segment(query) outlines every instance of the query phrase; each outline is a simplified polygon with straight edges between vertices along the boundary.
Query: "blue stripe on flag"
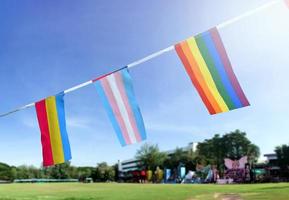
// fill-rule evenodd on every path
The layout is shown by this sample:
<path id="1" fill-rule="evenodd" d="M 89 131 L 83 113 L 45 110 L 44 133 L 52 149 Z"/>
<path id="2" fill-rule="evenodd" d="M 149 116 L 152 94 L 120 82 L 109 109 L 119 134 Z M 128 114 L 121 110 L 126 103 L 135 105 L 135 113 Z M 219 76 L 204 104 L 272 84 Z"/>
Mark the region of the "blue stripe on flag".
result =
<path id="1" fill-rule="evenodd" d="M 127 68 L 124 69 L 120 71 L 120 72 L 122 76 L 122 80 L 130 106 L 133 112 L 138 129 L 142 140 L 144 140 L 147 138 L 146 133 L 146 132 L 142 115 L 136 100 L 133 88 L 132 81 L 131 77 Z"/>
<path id="2" fill-rule="evenodd" d="M 62 143 L 64 156 L 65 161 L 67 161 L 71 159 L 72 158 L 71 153 L 70 145 L 68 136 L 66 128 L 65 112 L 64 103 L 64 94 L 63 92 L 55 96 L 56 106 L 57 111 L 58 115 L 58 119 L 61 136 Z"/>
<path id="3" fill-rule="evenodd" d="M 236 108 L 238 108 L 243 107 L 243 106 L 232 85 L 226 72 L 223 64 L 219 54 L 216 48 L 212 38 L 209 32 L 205 32 L 201 34 L 211 55 L 213 59 L 214 63 L 215 66 L 221 78 L 223 84 L 226 89 L 226 90 L 234 104 Z"/>
<path id="4" fill-rule="evenodd" d="M 97 92 L 100 97 L 103 104 L 106 110 L 110 120 L 116 133 L 116 134 L 121 145 L 121 146 L 125 146 L 127 145 L 125 141 L 121 130 L 113 112 L 112 107 L 111 107 L 106 95 L 100 81 L 96 81 L 94 84 L 96 88 Z"/>

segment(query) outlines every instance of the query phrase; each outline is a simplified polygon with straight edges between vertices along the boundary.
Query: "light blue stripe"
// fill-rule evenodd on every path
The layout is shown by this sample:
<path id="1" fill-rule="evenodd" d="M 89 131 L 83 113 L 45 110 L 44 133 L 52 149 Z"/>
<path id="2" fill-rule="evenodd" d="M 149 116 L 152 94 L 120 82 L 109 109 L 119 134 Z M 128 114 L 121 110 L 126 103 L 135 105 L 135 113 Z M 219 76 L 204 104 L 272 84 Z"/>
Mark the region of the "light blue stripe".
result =
<path id="1" fill-rule="evenodd" d="M 119 141 L 122 147 L 127 145 L 124 138 L 121 130 L 113 112 L 112 107 L 111 107 L 107 97 L 104 91 L 100 81 L 96 81 L 94 84 L 96 88 L 97 92 L 100 97 L 103 104 L 105 108 L 111 122 L 115 131 Z"/>
<path id="2" fill-rule="evenodd" d="M 219 54 L 216 48 L 212 38 L 209 32 L 204 32 L 206 33 L 202 33 L 202 37 L 205 42 L 208 49 L 210 53 L 212 58 L 213 58 L 214 64 L 217 70 L 223 84 L 226 90 L 228 95 L 229 95 L 235 106 L 237 108 L 243 107 L 241 102 L 234 89 L 225 70 L 225 69 Z"/>
<path id="3" fill-rule="evenodd" d="M 121 70 L 122 79 L 128 100 L 131 108 L 133 112 L 138 129 L 142 140 L 145 140 L 147 137 L 143 119 L 141 113 L 141 112 L 137 103 L 134 92 L 132 82 L 132 80 L 127 68 Z"/>
<path id="4" fill-rule="evenodd" d="M 68 136 L 66 128 L 65 112 L 64 103 L 64 93 L 61 93 L 55 96 L 56 101 L 56 105 L 57 109 L 59 126 L 61 135 L 63 151 L 64 155 L 65 162 L 71 159 L 72 158 L 71 153 L 70 145 Z"/>

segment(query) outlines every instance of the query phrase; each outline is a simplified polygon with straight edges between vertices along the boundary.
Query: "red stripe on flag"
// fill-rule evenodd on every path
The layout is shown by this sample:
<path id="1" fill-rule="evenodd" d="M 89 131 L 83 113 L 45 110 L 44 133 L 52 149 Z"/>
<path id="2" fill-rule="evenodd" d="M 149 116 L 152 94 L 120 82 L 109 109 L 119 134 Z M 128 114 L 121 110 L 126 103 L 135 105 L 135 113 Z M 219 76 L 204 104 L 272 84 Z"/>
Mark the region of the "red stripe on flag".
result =
<path id="1" fill-rule="evenodd" d="M 46 107 L 45 100 L 43 100 L 36 103 L 35 106 L 37 114 L 38 121 L 41 133 L 42 152 L 43 158 L 43 166 L 49 166 L 54 164 L 52 150 L 50 139 L 49 127 L 48 123 Z"/>
<path id="2" fill-rule="evenodd" d="M 206 106 L 210 114 L 216 114 L 216 112 L 210 103 L 206 95 L 202 89 L 200 84 L 196 78 L 195 75 L 191 69 L 191 67 L 183 51 L 180 43 L 175 45 L 175 49 L 186 70 L 193 84 L 197 90 L 203 102 Z"/>

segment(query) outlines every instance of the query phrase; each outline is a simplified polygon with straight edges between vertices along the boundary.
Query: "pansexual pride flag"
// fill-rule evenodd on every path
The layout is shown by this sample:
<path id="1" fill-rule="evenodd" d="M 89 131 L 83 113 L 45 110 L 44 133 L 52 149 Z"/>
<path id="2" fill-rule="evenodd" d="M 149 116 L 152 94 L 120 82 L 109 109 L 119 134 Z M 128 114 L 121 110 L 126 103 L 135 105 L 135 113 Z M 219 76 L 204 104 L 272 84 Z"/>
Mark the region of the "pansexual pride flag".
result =
<path id="1" fill-rule="evenodd" d="M 71 153 L 69 141 L 66 129 L 65 115 L 63 93 L 55 96 L 52 96 L 40 101 L 35 104 L 39 126 L 40 127 L 43 158 L 43 166 L 49 166 L 63 163 L 71 159 Z"/>
<path id="2" fill-rule="evenodd" d="M 129 73 L 127 68 L 124 69 L 100 78 L 100 79 L 95 80 L 95 86 L 105 108 L 112 123 L 113 127 L 122 146 L 140 142 L 146 139 L 146 133 L 142 116 L 135 97 L 132 85 L 132 81 Z"/>
<path id="3" fill-rule="evenodd" d="M 193 84 L 196 88 L 202 100 L 206 106 L 210 114 L 220 113 L 250 105 L 234 73 L 230 62 L 217 28 L 212 29 L 196 36 L 197 37 L 192 37 L 175 45 L 175 49 L 183 64 Z"/>

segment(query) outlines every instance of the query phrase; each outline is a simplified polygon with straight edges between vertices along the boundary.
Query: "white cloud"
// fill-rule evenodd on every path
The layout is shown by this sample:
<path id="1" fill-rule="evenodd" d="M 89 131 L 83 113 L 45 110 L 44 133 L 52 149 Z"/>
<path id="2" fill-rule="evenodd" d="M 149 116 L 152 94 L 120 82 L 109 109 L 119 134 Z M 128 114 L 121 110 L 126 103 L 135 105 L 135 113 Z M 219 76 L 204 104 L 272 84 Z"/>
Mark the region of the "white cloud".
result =
<path id="1" fill-rule="evenodd" d="M 92 125 L 91 126 L 92 122 L 92 118 L 82 117 L 68 117 L 66 121 L 67 122 L 67 126 L 74 128 L 89 129 L 90 129 Z"/>
<path id="2" fill-rule="evenodd" d="M 151 131 L 166 132 L 174 132 L 178 133 L 191 134 L 198 131 L 200 129 L 198 128 L 193 126 L 187 125 L 180 125 L 168 123 L 163 123 L 163 122 L 161 123 L 148 123 L 147 128 L 147 129 Z"/>
<path id="3" fill-rule="evenodd" d="M 37 120 L 32 117 L 26 117 L 21 119 L 23 125 L 27 127 L 27 128 L 31 128 L 34 129 L 38 128 L 38 125 Z"/>

